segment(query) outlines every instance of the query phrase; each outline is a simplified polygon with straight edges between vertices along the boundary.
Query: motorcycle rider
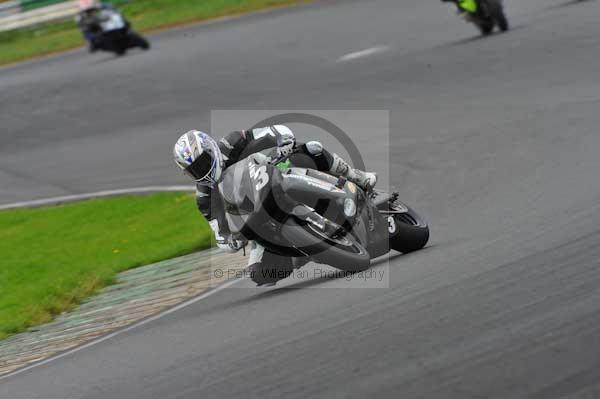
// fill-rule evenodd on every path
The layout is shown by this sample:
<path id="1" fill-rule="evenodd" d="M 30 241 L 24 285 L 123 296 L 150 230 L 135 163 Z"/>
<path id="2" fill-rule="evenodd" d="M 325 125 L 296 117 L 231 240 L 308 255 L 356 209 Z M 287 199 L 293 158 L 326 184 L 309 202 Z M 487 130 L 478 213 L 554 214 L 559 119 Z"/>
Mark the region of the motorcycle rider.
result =
<path id="1" fill-rule="evenodd" d="M 98 50 L 114 51 L 119 55 L 124 54 L 126 49 L 133 46 L 133 43 L 145 50 L 149 49 L 149 43 L 144 39 L 130 30 L 130 23 L 116 10 L 109 4 L 94 1 L 84 6 L 76 18 L 76 20 L 83 35 L 88 42 L 89 46 L 89 51 L 93 53 Z M 124 39 L 128 42 L 126 46 L 123 43 Z"/>
<path id="2" fill-rule="evenodd" d="M 249 243 L 242 237 L 234 237 L 229 231 L 222 199 L 217 186 L 221 179 L 224 170 L 239 161 L 251 155 L 267 149 L 276 148 L 277 159 L 289 157 L 293 154 L 295 164 L 299 166 L 303 157 L 312 163 L 311 167 L 338 176 L 342 176 L 364 189 L 371 188 L 376 184 L 377 178 L 375 174 L 354 169 L 339 156 L 326 150 L 320 142 L 316 141 L 297 143 L 292 131 L 286 125 L 276 125 L 250 130 L 234 131 L 218 141 L 201 131 L 191 130 L 181 136 L 176 143 L 173 150 L 175 162 L 181 170 L 196 182 L 196 201 L 198 209 L 205 217 L 214 233 L 218 247 L 231 252 L 235 252 L 245 247 Z M 251 248 L 248 270 L 253 281 L 259 285 L 272 285 L 277 281 L 288 276 L 294 268 L 291 260 L 266 251 L 264 247 L 253 241 Z"/>
<path id="3" fill-rule="evenodd" d="M 88 44 L 89 51 L 93 53 L 99 49 L 99 45 L 98 38 L 102 31 L 100 25 L 100 18 L 103 11 L 110 12 L 116 12 L 110 4 L 99 3 L 95 1 L 83 2 L 80 5 L 80 11 L 75 19 L 81 32 Z"/>

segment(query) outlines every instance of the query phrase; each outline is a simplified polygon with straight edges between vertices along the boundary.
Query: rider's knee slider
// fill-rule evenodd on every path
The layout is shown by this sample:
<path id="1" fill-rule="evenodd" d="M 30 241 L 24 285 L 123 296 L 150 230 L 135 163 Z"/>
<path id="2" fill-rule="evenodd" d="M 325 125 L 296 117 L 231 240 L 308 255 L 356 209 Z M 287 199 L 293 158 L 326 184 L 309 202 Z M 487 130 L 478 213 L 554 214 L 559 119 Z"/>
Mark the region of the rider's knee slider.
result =
<path id="1" fill-rule="evenodd" d="M 310 154 L 314 156 L 318 156 L 322 154 L 323 152 L 323 146 L 320 142 L 316 141 L 310 141 L 305 144 L 306 147 L 306 151 Z"/>

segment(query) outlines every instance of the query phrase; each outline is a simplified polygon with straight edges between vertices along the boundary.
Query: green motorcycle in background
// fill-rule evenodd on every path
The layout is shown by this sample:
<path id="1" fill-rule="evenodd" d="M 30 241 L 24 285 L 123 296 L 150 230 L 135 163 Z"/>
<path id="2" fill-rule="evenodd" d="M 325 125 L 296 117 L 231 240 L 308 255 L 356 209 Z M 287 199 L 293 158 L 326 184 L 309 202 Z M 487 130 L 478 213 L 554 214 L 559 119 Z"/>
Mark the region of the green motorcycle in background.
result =
<path id="1" fill-rule="evenodd" d="M 502 0 L 441 0 L 444 2 L 451 2 L 455 3 L 459 11 L 460 15 L 464 17 L 467 21 L 476 25 L 483 35 L 487 35 L 493 32 L 494 28 L 497 26 L 500 31 L 507 31 L 509 28 L 509 24 L 504 12 Z"/>

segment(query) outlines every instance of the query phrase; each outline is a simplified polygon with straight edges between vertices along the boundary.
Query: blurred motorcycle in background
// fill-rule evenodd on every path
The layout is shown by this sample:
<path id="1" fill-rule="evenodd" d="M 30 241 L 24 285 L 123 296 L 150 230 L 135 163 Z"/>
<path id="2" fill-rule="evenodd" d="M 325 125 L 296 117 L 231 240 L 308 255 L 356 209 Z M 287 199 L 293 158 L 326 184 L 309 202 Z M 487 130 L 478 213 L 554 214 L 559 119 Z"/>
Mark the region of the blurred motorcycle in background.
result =
<path id="1" fill-rule="evenodd" d="M 475 24 L 483 35 L 491 34 L 496 25 L 500 31 L 507 31 L 509 28 L 509 24 L 504 12 L 502 0 L 440 0 L 443 2 L 452 2 L 456 4 L 459 13 L 466 21 Z"/>
<path id="2" fill-rule="evenodd" d="M 109 5 L 105 4 L 97 5 L 93 4 L 82 9 L 76 18 L 78 24 L 83 35 L 88 42 L 90 52 L 94 52 L 98 50 L 112 52 L 118 55 L 124 55 L 129 48 L 139 47 L 144 50 L 150 49 L 150 43 L 140 35 L 132 30 L 128 21 L 118 12 Z"/>

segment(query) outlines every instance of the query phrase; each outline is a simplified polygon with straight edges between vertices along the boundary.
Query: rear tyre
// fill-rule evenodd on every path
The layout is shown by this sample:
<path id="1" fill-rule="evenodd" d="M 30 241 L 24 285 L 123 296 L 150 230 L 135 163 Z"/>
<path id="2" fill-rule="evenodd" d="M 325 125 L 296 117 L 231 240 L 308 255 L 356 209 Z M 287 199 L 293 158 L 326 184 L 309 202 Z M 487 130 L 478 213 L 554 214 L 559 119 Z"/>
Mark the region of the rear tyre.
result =
<path id="1" fill-rule="evenodd" d="M 492 33 L 494 26 L 494 21 L 492 20 L 486 20 L 484 21 L 479 23 L 478 26 L 479 29 L 483 36 L 484 35 L 489 35 Z"/>
<path id="2" fill-rule="evenodd" d="M 126 53 L 127 47 L 127 37 L 125 33 L 121 30 L 115 30 L 113 31 L 107 32 L 102 35 L 102 39 L 104 44 L 104 49 L 108 51 L 114 52 L 118 56 L 122 56 Z"/>
<path id="3" fill-rule="evenodd" d="M 326 264 L 341 270 L 352 272 L 357 272 L 365 270 L 370 267 L 370 256 L 366 249 L 350 234 L 339 235 L 333 237 L 329 237 L 317 227 L 309 223 L 299 222 L 294 218 L 289 218 L 282 229 L 281 233 L 284 238 L 302 252 L 309 256 L 316 262 Z"/>

